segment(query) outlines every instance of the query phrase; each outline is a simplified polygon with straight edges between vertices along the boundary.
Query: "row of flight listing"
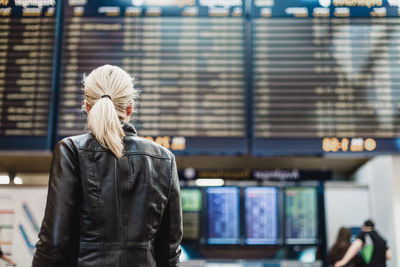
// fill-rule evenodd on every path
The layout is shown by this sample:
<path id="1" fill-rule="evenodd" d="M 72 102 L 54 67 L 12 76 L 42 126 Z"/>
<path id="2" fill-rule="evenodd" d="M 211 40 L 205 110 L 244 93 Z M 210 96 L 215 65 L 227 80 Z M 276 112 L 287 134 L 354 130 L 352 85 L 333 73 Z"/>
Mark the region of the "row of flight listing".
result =
<path id="1" fill-rule="evenodd" d="M 183 219 L 183 244 L 188 243 L 204 245 L 315 245 L 321 244 L 319 220 L 320 207 L 318 199 L 318 188 L 314 186 L 289 186 L 285 187 L 271 186 L 248 186 L 244 187 L 234 186 L 223 186 L 219 187 L 181 187 Z"/>

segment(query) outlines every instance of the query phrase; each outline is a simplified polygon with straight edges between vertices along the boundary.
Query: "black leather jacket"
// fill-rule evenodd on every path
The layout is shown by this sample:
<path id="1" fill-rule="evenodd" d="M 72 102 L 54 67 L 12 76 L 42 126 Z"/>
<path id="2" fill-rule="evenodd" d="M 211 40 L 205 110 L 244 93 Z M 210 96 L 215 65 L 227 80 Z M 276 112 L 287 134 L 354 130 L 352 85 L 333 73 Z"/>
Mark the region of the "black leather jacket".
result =
<path id="1" fill-rule="evenodd" d="M 129 267 L 178 266 L 182 233 L 182 217 L 179 181 L 174 157 L 171 152 L 151 141 L 138 137 L 134 128 L 125 122 L 123 127 L 126 134 L 124 156 L 118 159 L 100 145 L 91 134 L 86 134 L 67 138 L 58 143 L 54 151 L 50 174 L 49 187 L 46 209 L 33 262 L 33 267 Z"/>

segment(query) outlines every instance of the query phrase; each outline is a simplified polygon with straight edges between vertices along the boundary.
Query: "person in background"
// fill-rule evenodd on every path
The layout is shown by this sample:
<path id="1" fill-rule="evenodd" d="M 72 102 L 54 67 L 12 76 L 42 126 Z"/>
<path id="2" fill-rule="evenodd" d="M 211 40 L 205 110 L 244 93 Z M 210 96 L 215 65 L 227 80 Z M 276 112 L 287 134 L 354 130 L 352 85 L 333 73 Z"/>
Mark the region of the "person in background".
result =
<path id="1" fill-rule="evenodd" d="M 16 266 L 16 263 L 14 262 L 12 258 L 5 254 L 3 252 L 0 247 L 0 258 L 13 266 Z"/>
<path id="2" fill-rule="evenodd" d="M 180 245 L 183 233 L 180 187 L 174 155 L 170 151 L 154 142 L 138 137 L 135 128 L 129 122 L 134 108 L 133 104 L 138 92 L 134 89 L 132 79 L 125 71 L 116 66 L 104 65 L 94 70 L 84 79 L 85 107 L 88 114 L 88 127 L 90 132 L 82 135 L 65 138 L 59 142 L 53 151 L 46 208 L 32 267 L 158 267 L 178 267 L 181 250 Z"/>
<path id="3" fill-rule="evenodd" d="M 328 255 L 328 262 L 329 266 L 333 266 L 336 262 L 343 258 L 348 248 L 350 247 L 351 243 L 351 233 L 350 229 L 345 227 L 341 227 L 338 233 L 337 237 L 336 242 L 332 247 Z M 354 257 L 345 265 L 343 266 L 348 267 L 354 267 L 356 266 Z"/>
<path id="4" fill-rule="evenodd" d="M 360 266 L 365 267 L 386 267 L 386 261 L 391 259 L 391 252 L 387 245 L 387 243 L 375 230 L 375 225 L 371 220 L 367 220 L 362 227 L 362 231 L 357 238 L 347 250 L 343 258 L 335 263 L 334 267 L 340 267 L 344 266 L 352 260 L 360 250 L 361 257 L 361 261 Z"/>

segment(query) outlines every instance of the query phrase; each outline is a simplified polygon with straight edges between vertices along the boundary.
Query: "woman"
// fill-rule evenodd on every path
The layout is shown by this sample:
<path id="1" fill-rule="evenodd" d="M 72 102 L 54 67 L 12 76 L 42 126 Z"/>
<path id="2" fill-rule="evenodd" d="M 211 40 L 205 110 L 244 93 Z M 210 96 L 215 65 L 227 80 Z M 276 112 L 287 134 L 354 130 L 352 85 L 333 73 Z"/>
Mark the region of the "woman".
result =
<path id="1" fill-rule="evenodd" d="M 152 142 L 137 136 L 135 128 L 128 123 L 133 111 L 133 101 L 138 92 L 133 87 L 132 79 L 125 71 L 115 66 L 105 65 L 94 70 L 84 79 L 85 105 L 88 115 L 88 125 L 90 133 L 67 138 L 58 143 L 53 153 L 50 175 L 48 196 L 45 214 L 32 267 L 85 267 L 178 266 L 182 233 L 182 218 L 179 183 L 174 155 L 166 149 Z"/>
<path id="2" fill-rule="evenodd" d="M 337 239 L 336 242 L 331 249 L 329 253 L 328 261 L 330 266 L 333 266 L 337 261 L 341 260 L 349 247 L 350 247 L 351 243 L 351 232 L 349 228 L 341 227 L 338 233 Z M 345 267 L 355 267 L 356 265 L 355 260 L 353 260 L 348 263 Z"/>

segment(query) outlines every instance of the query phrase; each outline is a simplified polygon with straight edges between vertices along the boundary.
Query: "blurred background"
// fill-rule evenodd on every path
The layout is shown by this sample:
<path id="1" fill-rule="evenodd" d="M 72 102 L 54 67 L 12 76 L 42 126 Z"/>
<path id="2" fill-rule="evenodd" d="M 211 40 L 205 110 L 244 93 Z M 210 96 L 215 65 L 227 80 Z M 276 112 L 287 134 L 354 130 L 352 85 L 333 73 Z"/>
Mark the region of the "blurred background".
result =
<path id="1" fill-rule="evenodd" d="M 339 227 L 349 227 L 354 240 L 366 218 L 374 220 L 379 233 L 386 238 L 393 254 L 389 267 L 400 265 L 400 135 L 400 0 L 115 0 L 0 0 L 0 247 L 21 266 L 30 267 L 44 210 L 52 148 L 63 137 L 85 133 L 86 114 L 82 111 L 82 75 L 103 64 L 119 65 L 134 76 L 136 86 L 141 92 L 132 121 L 140 136 L 150 139 L 171 150 L 176 155 L 181 183 L 184 218 L 183 266 L 270 267 L 327 266 L 328 252 L 335 242 Z"/>

